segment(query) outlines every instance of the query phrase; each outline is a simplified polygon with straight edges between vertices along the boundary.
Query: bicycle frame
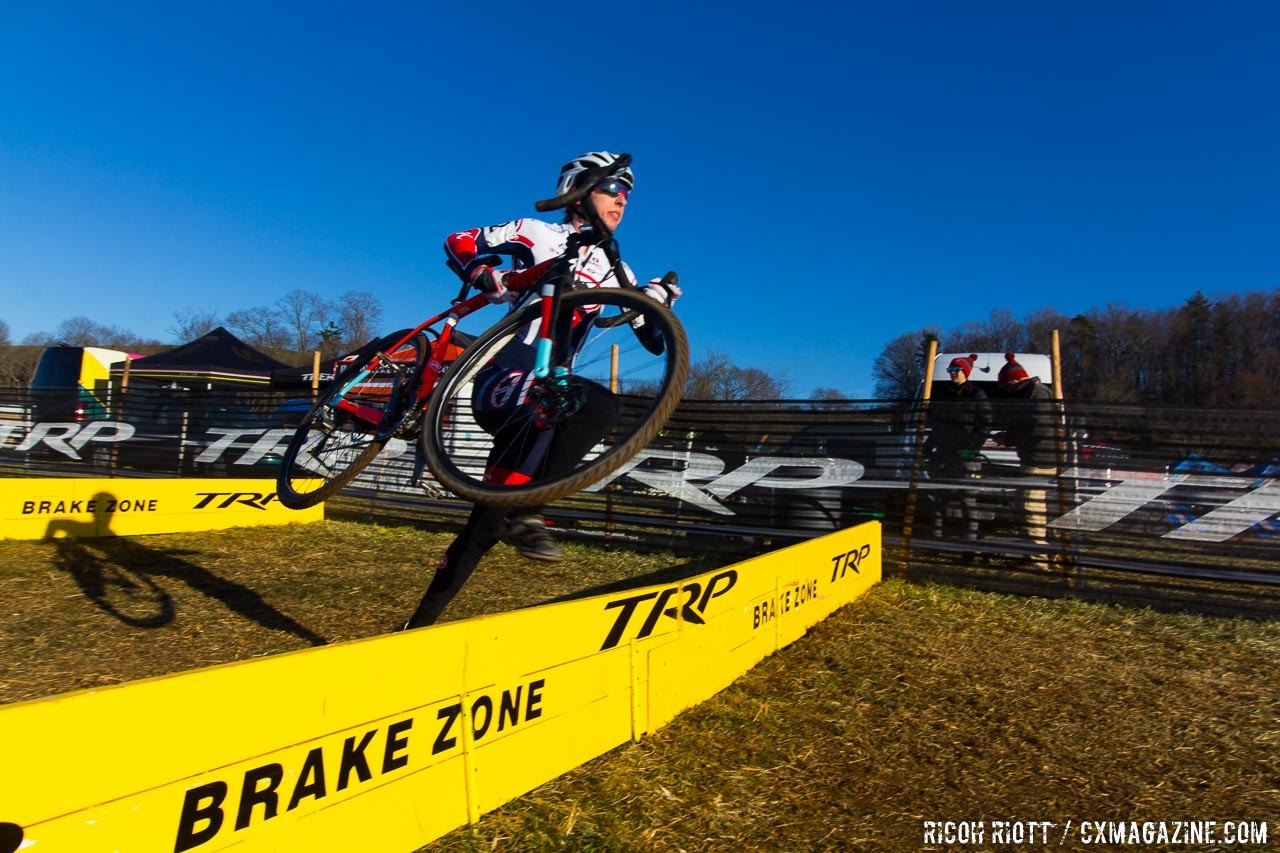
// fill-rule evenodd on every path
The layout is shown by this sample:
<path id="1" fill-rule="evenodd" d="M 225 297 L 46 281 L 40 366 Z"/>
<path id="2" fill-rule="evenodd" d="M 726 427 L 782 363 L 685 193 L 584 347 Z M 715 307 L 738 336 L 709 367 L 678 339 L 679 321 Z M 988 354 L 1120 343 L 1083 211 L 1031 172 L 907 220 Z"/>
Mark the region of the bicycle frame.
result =
<path id="1" fill-rule="evenodd" d="M 435 386 L 444 365 L 455 327 L 461 319 L 490 304 L 484 294 L 477 294 L 469 298 L 457 301 L 447 310 L 425 321 L 407 333 L 388 349 L 393 353 L 416 335 L 442 321 L 443 325 L 415 390 L 414 408 L 421 408 Z M 379 425 L 385 413 L 381 410 L 356 403 L 346 397 L 347 392 L 368 378 L 370 370 L 363 370 L 345 384 L 336 408 L 375 427 Z M 384 363 L 393 364 L 395 359 L 386 352 L 378 353 Z"/>
<path id="2" fill-rule="evenodd" d="M 382 363 L 393 364 L 395 360 L 389 353 L 397 350 L 418 334 L 443 321 L 443 325 L 415 390 L 413 408 L 418 409 L 424 407 L 442 372 L 455 328 L 460 320 L 491 304 L 485 294 L 481 293 L 457 301 L 447 310 L 427 320 L 408 332 L 385 352 L 379 354 Z M 556 276 L 549 276 L 540 287 L 541 317 L 533 376 L 540 379 L 552 375 L 551 360 L 553 346 L 555 306 L 558 301 L 559 289 Z M 346 393 L 370 376 L 370 370 L 363 370 L 349 380 L 343 388 L 336 408 L 377 428 L 386 413 L 376 408 L 362 405 L 347 398 Z M 567 375 L 567 371 L 562 367 L 555 370 L 556 377 Z"/>

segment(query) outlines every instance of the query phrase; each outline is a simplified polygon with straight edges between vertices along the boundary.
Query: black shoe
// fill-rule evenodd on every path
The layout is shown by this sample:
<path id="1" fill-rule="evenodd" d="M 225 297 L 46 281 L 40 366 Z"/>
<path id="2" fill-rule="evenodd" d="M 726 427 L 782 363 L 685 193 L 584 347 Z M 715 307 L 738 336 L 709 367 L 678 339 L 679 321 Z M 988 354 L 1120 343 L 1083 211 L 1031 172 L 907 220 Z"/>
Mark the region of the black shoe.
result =
<path id="1" fill-rule="evenodd" d="M 516 549 L 518 553 L 528 558 L 550 562 L 558 562 L 564 558 L 564 553 L 557 545 L 548 530 L 544 519 L 538 515 L 529 515 L 507 519 L 506 530 L 502 541 Z"/>

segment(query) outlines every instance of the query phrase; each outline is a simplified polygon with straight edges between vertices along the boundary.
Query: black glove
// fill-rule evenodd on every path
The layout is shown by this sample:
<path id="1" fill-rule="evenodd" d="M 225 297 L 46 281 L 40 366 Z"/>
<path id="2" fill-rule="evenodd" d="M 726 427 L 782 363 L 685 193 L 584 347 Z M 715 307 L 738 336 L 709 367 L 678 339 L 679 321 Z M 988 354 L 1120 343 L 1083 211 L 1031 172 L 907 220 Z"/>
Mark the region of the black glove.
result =
<path id="1" fill-rule="evenodd" d="M 482 265 L 472 271 L 470 278 L 471 284 L 479 291 L 485 294 L 488 301 L 495 304 L 512 301 L 515 294 L 508 290 L 504 283 L 505 275 L 500 272 L 495 272 L 490 266 Z"/>

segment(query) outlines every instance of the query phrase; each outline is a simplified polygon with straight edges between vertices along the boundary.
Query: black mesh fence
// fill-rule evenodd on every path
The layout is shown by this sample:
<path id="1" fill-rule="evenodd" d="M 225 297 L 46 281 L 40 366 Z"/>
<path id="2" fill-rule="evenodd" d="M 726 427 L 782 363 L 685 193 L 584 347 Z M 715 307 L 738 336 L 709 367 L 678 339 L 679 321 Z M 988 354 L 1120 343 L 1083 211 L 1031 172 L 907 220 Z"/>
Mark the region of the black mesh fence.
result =
<path id="1" fill-rule="evenodd" d="M 990 437 L 974 455 L 930 443 L 927 413 L 919 401 L 812 401 L 683 402 L 659 438 L 605 482 L 547 509 L 548 520 L 566 533 L 621 546 L 741 555 L 757 553 L 870 519 L 884 522 L 887 569 L 1015 592 L 1062 594 L 1249 614 L 1280 614 L 1280 441 L 1270 412 L 994 400 Z M 34 397 L 25 389 L 0 389 L 0 469 L 5 476 L 126 476 L 275 477 L 293 426 L 310 405 L 309 398 L 262 391 L 223 393 L 134 388 L 121 395 Z M 411 442 L 396 439 L 348 490 L 345 505 L 371 517 L 383 512 L 463 515 L 463 505 L 436 488 Z M 1037 448 L 1019 453 L 1009 432 L 1037 405 Z"/>

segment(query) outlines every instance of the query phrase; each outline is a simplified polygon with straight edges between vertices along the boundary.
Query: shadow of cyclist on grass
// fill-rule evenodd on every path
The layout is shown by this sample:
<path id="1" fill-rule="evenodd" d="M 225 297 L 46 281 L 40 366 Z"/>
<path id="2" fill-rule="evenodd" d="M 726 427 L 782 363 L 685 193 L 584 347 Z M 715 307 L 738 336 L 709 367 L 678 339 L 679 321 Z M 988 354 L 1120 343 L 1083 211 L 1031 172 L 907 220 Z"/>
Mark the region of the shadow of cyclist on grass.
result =
<path id="1" fill-rule="evenodd" d="M 328 641 L 265 602 L 257 592 L 241 584 L 225 579 L 184 558 L 199 552 L 155 549 L 142 545 L 137 537 L 115 536 L 109 530 L 111 517 L 106 508 L 116 505 L 114 495 L 100 491 L 86 505 L 92 507 L 93 521 L 54 519 L 48 524 L 44 537 L 55 545 L 57 566 L 73 578 L 88 598 L 99 608 L 125 624 L 140 628 L 155 628 L 171 623 L 177 613 L 173 598 L 157 579 L 169 578 L 183 582 L 192 589 L 218 601 L 232 611 L 267 628 L 287 632 L 317 647 Z"/>

